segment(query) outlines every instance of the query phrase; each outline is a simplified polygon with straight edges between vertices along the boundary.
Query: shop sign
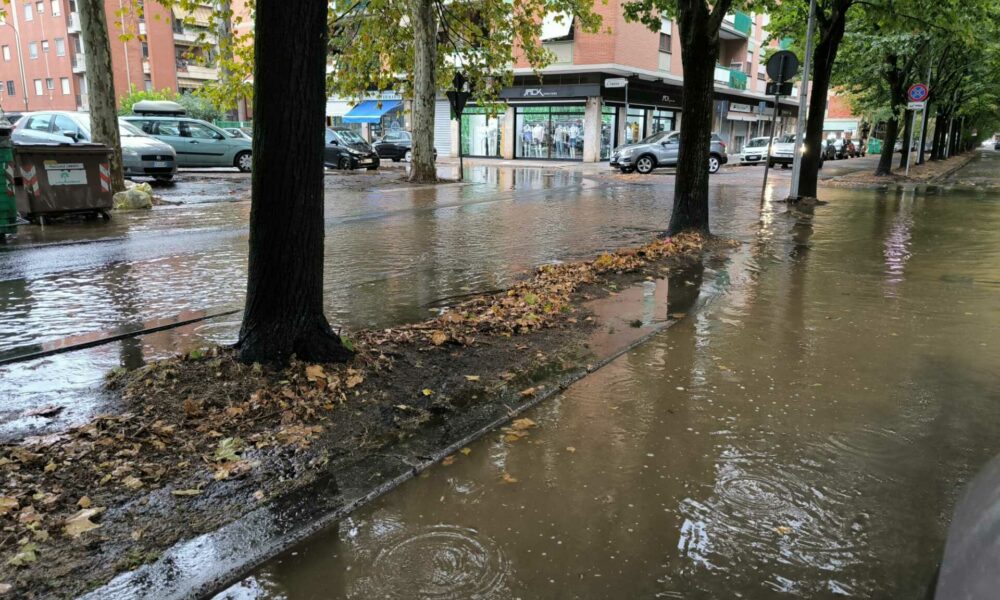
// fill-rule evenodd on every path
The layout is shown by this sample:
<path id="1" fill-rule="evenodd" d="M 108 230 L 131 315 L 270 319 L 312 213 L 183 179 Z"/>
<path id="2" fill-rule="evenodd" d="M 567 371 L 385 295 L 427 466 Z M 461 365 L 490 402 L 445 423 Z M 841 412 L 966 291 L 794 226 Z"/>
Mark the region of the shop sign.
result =
<path id="1" fill-rule="evenodd" d="M 509 100 L 540 100 L 554 98 L 580 98 L 600 96 L 600 84 L 578 84 L 576 85 L 532 86 L 516 86 L 501 90 L 500 97 Z"/>
<path id="2" fill-rule="evenodd" d="M 752 106 L 745 104 L 733 103 L 729 105 L 729 110 L 735 112 L 752 112 Z"/>

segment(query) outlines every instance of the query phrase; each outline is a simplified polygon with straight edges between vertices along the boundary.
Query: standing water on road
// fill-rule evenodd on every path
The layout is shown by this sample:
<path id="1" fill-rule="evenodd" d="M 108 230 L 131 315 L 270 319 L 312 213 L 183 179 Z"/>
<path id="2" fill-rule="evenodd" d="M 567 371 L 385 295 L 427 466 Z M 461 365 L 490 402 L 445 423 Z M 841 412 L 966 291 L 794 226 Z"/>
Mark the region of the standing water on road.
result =
<path id="1" fill-rule="evenodd" d="M 805 213 L 768 203 L 744 245 L 723 264 L 707 264 L 687 282 L 699 295 L 697 306 L 671 328 L 525 415 L 539 425 L 513 444 L 493 434 L 355 513 L 333 528 L 291 549 L 218 597 L 223 598 L 741 598 L 796 597 L 921 598 L 943 550 L 944 530 L 962 484 L 1000 448 L 1000 346 L 994 333 L 1000 329 L 1000 203 L 972 194 L 850 191 L 830 191 L 830 204 Z"/>

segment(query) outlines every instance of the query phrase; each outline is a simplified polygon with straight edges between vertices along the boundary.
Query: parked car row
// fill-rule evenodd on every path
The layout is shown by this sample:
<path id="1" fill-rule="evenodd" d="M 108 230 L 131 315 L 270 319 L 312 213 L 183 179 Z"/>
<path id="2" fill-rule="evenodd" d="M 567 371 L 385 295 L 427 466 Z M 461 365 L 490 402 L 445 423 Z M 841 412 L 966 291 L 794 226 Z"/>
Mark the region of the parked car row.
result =
<path id="1" fill-rule="evenodd" d="M 680 132 L 663 131 L 647 137 L 635 143 L 623 145 L 614 149 L 610 162 L 611 167 L 620 169 L 624 173 L 638 172 L 642 174 L 647 174 L 660 167 L 676 166 L 679 158 L 680 140 Z M 709 173 L 715 174 L 728 160 L 726 145 L 718 134 L 713 133 L 711 137 L 710 155 L 707 166 Z"/>

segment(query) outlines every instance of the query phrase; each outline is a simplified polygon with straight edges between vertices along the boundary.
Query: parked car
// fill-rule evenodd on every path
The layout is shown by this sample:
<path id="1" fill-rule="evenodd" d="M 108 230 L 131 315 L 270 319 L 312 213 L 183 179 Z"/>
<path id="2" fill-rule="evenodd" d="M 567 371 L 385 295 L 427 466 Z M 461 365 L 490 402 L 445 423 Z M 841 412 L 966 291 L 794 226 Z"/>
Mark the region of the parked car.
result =
<path id="1" fill-rule="evenodd" d="M 401 160 L 408 162 L 412 161 L 412 137 L 410 131 L 389 131 L 379 140 L 372 144 L 380 159 L 390 159 L 394 162 L 398 162 Z M 433 151 L 435 159 L 438 157 L 436 147 Z"/>
<path id="2" fill-rule="evenodd" d="M 379 156 L 375 151 L 357 132 L 347 128 L 327 128 L 324 152 L 324 165 L 330 168 L 337 168 L 342 170 L 364 168 L 371 170 L 378 169 L 380 162 Z"/>
<path id="3" fill-rule="evenodd" d="M 176 150 L 178 167 L 234 167 L 244 173 L 252 170 L 252 147 L 251 140 L 232 137 L 221 129 L 205 121 L 182 116 L 160 116 L 143 115 L 122 117 L 146 133 L 172 146 Z"/>
<path id="4" fill-rule="evenodd" d="M 763 162 L 768 152 L 768 147 L 771 139 L 767 137 L 759 137 L 748 140 L 739 155 L 740 165 L 754 165 Z"/>
<path id="5" fill-rule="evenodd" d="M 123 119 L 119 119 L 119 131 L 121 139 L 123 172 L 126 177 L 144 176 L 163 181 L 169 181 L 176 172 L 177 162 L 176 153 L 171 146 L 147 135 Z M 39 143 L 72 144 L 92 141 L 89 114 L 65 111 L 45 111 L 25 114 L 18 122 L 12 134 L 12 139 L 15 144 L 35 144 Z"/>
<path id="6" fill-rule="evenodd" d="M 4 111 L 4 115 L 7 119 L 10 124 L 16 124 L 18 120 L 22 117 L 24 113 L 15 111 L 14 112 L 8 111 Z"/>
<path id="7" fill-rule="evenodd" d="M 769 166 L 773 168 L 776 165 L 781 165 L 783 169 L 793 164 L 794 160 L 795 138 L 795 134 L 787 134 L 776 138 L 772 145 L 771 154 L 769 160 Z M 822 145 L 823 150 L 820 154 L 820 159 L 819 168 L 822 168 L 826 157 L 826 149 L 827 145 L 825 140 Z M 808 150 L 804 144 L 802 150 L 803 153 L 808 152 Z"/>
<path id="8" fill-rule="evenodd" d="M 994 144 L 994 150 L 999 151 L 1000 151 L 1000 141 L 999 141 Z"/>
<path id="9" fill-rule="evenodd" d="M 233 127 L 229 128 L 222 128 L 224 132 L 225 132 L 234 138 L 241 139 L 252 140 L 252 133 L 243 128 L 236 128 Z"/>
<path id="10" fill-rule="evenodd" d="M 643 174 L 647 174 L 659 167 L 676 166 L 679 154 L 680 136 L 679 132 L 662 131 L 647 137 L 635 143 L 617 147 L 613 152 L 610 163 L 611 167 L 618 168 L 624 173 L 636 171 Z M 727 163 L 726 145 L 717 134 L 712 134 L 708 168 L 710 173 L 716 173 L 722 165 Z"/>

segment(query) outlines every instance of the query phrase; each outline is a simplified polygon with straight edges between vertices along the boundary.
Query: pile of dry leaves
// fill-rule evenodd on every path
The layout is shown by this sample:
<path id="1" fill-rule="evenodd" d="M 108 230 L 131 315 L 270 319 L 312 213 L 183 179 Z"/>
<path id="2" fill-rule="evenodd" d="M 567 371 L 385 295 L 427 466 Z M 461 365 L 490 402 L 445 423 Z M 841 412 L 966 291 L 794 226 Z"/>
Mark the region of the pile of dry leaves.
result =
<path id="1" fill-rule="evenodd" d="M 635 271 L 653 260 L 700 252 L 704 240 L 698 235 L 685 235 L 652 242 L 639 248 L 604 254 L 592 261 L 544 266 L 504 293 L 478 297 L 456 305 L 431 321 L 383 330 L 358 332 L 353 340 L 358 355 L 351 365 L 315 365 L 295 362 L 283 371 L 239 363 L 228 349 L 212 348 L 153 363 L 134 371 L 111 373 L 108 386 L 120 392 L 124 414 L 102 416 L 64 433 L 26 439 L 21 444 L 0 446 L 0 558 L 7 571 L 42 560 L 49 544 L 86 544 L 111 509 L 142 500 L 155 491 L 179 504 L 212 491 L 210 486 L 251 473 L 265 461 L 305 453 L 336 416 L 359 402 L 386 402 L 390 412 L 400 405 L 378 394 L 380 377 L 393 369 L 393 355 L 403 346 L 431 351 L 446 345 L 451 352 L 492 336 L 510 336 L 576 323 L 573 295 L 582 285 L 598 283 L 604 273 Z M 525 422 L 506 433 L 512 436 L 524 436 Z M 143 531 L 132 531 L 135 540 Z"/>

